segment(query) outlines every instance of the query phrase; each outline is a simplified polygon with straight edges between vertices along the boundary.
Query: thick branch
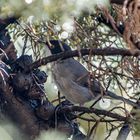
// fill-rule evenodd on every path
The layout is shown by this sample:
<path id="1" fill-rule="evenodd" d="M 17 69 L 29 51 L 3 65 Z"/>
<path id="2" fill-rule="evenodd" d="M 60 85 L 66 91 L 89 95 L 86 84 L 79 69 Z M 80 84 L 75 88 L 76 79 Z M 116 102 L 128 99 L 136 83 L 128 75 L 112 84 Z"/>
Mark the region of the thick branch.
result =
<path id="1" fill-rule="evenodd" d="M 1 95 L 6 102 L 4 105 L 4 109 L 5 113 L 12 121 L 16 123 L 21 130 L 23 130 L 23 131 L 27 137 L 31 140 L 35 138 L 35 137 L 39 135 L 39 123 L 38 125 L 37 120 L 32 109 L 30 108 L 29 107 L 26 103 L 18 101 L 14 95 L 13 94 L 11 90 L 10 90 L 8 85 L 4 85 L 6 86 L 0 88 L 0 91 Z"/>
<path id="2" fill-rule="evenodd" d="M 63 52 L 65 53 L 61 53 L 54 55 L 43 58 L 33 63 L 27 70 L 27 71 L 29 70 L 33 70 L 31 69 L 37 68 L 43 65 L 45 65 L 49 63 L 57 60 L 62 58 L 63 59 L 74 57 L 79 57 L 79 53 L 81 56 L 90 55 L 94 55 L 109 56 L 117 56 L 119 55 L 124 57 L 125 56 L 134 56 L 136 57 L 140 55 L 140 51 L 138 50 L 136 50 L 132 52 L 132 51 L 127 49 L 111 48 L 108 47 L 108 48 L 99 49 L 101 48 L 86 49 L 81 49 L 80 53 L 78 50 Z"/>

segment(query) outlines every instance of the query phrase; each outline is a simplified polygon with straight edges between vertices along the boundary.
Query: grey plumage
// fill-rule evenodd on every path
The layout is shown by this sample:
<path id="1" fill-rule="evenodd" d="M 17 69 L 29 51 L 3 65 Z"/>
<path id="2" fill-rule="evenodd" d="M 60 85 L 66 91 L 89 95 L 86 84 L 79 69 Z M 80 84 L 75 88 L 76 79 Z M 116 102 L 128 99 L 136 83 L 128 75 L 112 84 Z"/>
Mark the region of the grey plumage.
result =
<path id="1" fill-rule="evenodd" d="M 82 68 L 80 63 L 72 58 L 64 60 L 61 60 L 54 62 L 53 69 L 53 73 L 54 79 L 58 87 L 58 88 L 67 99 L 73 103 L 77 103 L 82 104 L 88 101 L 89 101 L 94 98 L 94 95 L 91 90 L 87 87 L 88 76 L 88 72 L 83 66 Z M 79 69 L 80 66 L 81 68 Z M 82 79 L 79 79 L 80 78 Z"/>
<path id="2" fill-rule="evenodd" d="M 94 99 L 98 96 L 101 95 L 102 97 L 102 93 L 113 98 L 117 100 L 120 100 L 125 102 L 133 106 L 137 106 L 136 103 L 130 100 L 124 98 L 115 94 L 110 91 L 108 91 L 105 93 L 102 92 L 104 92 L 98 81 L 94 80 L 91 81 L 90 78 L 89 72 L 83 65 L 73 58 L 67 58 L 69 59 L 58 60 L 52 63 L 52 71 L 54 80 L 57 86 L 59 91 L 65 96 L 67 100 L 71 101 L 73 103 L 83 104 L 89 101 Z M 59 47 L 59 51 L 58 53 L 60 53 L 60 43 L 62 42 L 58 41 L 52 41 L 49 43 L 53 44 L 53 48 L 50 48 L 50 52 L 51 50 L 52 54 L 56 54 L 57 53 L 56 49 L 57 50 L 56 48 Z M 64 46 L 63 52 L 64 51 L 66 51 L 71 50 L 69 46 L 63 43 L 61 45 Z M 54 52 L 53 50 L 54 48 Z"/>

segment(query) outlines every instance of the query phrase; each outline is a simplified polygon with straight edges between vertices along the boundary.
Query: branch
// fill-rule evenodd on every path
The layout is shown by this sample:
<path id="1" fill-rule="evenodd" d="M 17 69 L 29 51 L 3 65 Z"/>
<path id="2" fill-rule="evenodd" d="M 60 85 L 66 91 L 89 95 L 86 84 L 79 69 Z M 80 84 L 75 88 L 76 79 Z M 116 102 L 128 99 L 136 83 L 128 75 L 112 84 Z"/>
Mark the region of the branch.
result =
<path id="1" fill-rule="evenodd" d="M 131 130 L 131 128 L 129 124 L 127 123 L 129 122 L 125 122 L 121 129 L 120 130 L 118 136 L 117 135 L 117 140 L 126 140 Z M 132 113 L 134 109 L 138 109 L 137 110 L 140 108 L 134 107 L 133 108 L 131 111 L 131 115 L 133 115 L 131 116 L 136 115 Z M 140 98 L 139 98 L 136 103 L 137 104 L 139 105 L 140 103 L 139 102 Z"/>
<path id="2" fill-rule="evenodd" d="M 113 48 L 107 47 L 109 48 L 102 48 L 104 49 L 99 48 L 85 49 L 81 49 L 80 51 L 76 50 L 72 51 L 68 51 L 66 52 L 53 55 L 46 57 L 34 62 L 30 67 L 28 67 L 26 71 L 29 71 L 35 68 L 37 68 L 43 65 L 45 65 L 51 62 L 55 61 L 59 59 L 64 59 L 74 57 L 79 57 L 81 54 L 81 56 L 90 55 L 88 54 L 93 55 L 109 56 L 114 56 L 118 55 L 123 57 L 126 56 L 136 56 L 134 57 L 140 56 L 140 51 L 138 50 L 136 50 L 132 52 L 131 50 L 119 48 L 115 48 L 111 47 Z"/>
<path id="3" fill-rule="evenodd" d="M 93 113 L 97 115 L 103 115 L 108 117 L 117 119 L 119 121 L 128 121 L 128 118 L 125 117 L 117 114 L 115 113 L 113 113 L 109 111 L 96 109 L 94 108 L 89 108 L 77 106 L 73 106 L 69 107 L 65 107 L 61 108 L 61 111 L 60 109 L 59 113 L 74 112 L 75 111 L 87 113 Z"/>
<path id="4" fill-rule="evenodd" d="M 11 90 L 10 91 L 10 87 L 7 85 L 4 86 L 0 88 L 0 93 L 3 98 L 6 102 L 5 104 L 4 102 L 4 109 L 5 115 L 11 119 L 14 123 L 16 123 L 21 130 L 23 130 L 24 134 L 31 140 L 38 136 L 39 134 L 39 124 L 37 123 L 37 119 L 34 115 L 34 113 L 32 109 L 30 108 L 29 107 L 26 103 L 18 101 Z"/>

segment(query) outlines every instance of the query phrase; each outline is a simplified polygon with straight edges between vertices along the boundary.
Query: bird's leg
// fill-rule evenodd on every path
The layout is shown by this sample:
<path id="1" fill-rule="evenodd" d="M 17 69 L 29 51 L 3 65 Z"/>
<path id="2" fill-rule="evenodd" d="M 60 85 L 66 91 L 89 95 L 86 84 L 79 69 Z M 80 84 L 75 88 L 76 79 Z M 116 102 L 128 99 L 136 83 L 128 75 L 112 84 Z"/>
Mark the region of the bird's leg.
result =
<path id="1" fill-rule="evenodd" d="M 72 104 L 70 101 L 65 98 L 65 96 L 61 97 L 61 94 L 59 90 L 58 92 L 58 99 L 59 105 L 61 103 L 61 99 L 63 99 L 64 97 L 65 101 L 66 102 L 69 104 Z"/>
<path id="2" fill-rule="evenodd" d="M 61 102 L 61 98 L 60 91 L 58 91 L 58 99 L 59 105 Z"/>
<path id="3" fill-rule="evenodd" d="M 89 107 L 92 108 L 97 102 L 98 104 L 98 100 L 99 102 L 102 98 L 102 95 L 98 95 L 95 99 L 94 103 Z"/>

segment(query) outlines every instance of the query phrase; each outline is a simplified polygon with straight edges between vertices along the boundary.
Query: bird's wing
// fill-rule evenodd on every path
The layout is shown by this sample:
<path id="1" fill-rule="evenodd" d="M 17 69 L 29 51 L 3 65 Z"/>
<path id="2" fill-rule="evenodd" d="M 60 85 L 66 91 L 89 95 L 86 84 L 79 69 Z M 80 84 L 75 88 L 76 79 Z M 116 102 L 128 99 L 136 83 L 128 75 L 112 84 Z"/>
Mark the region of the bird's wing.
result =
<path id="1" fill-rule="evenodd" d="M 71 80 L 80 86 L 84 88 L 90 89 L 93 93 L 94 96 L 98 96 L 102 92 L 101 88 L 102 89 L 100 85 L 96 80 L 90 79 L 89 71 L 80 63 L 76 60 L 72 58 L 70 58 L 68 59 L 62 60 L 62 62 L 59 62 L 56 69 L 57 72 L 55 73 L 59 73 L 59 76 L 62 77 L 66 78 L 66 76 L 68 81 L 70 81 Z"/>
<path id="2" fill-rule="evenodd" d="M 80 63 L 76 60 L 72 58 L 70 59 L 65 60 L 67 61 L 65 68 L 66 66 L 68 71 L 69 69 L 69 73 L 71 73 L 75 82 L 81 86 L 85 87 L 91 90 L 92 91 L 94 96 L 98 96 L 99 94 L 103 94 L 103 89 L 100 85 L 99 82 L 94 79 L 94 80 L 90 78 L 90 75 L 88 70 Z"/>
<path id="3" fill-rule="evenodd" d="M 78 81 L 76 82 L 82 86 L 87 88 L 90 89 L 95 97 L 99 95 L 99 94 L 103 95 L 104 92 L 102 86 L 100 86 L 99 82 L 95 81 L 97 80 L 90 79 L 90 77 L 88 74 L 87 76 L 82 78 Z"/>
<path id="4" fill-rule="evenodd" d="M 71 58 L 63 60 L 62 65 L 61 65 L 63 68 L 63 72 L 65 72 L 65 75 L 66 73 L 68 77 L 69 75 L 73 77 L 71 78 L 77 79 L 85 75 L 88 75 L 90 73 L 88 71 L 83 65 L 73 58 Z"/>
<path id="5" fill-rule="evenodd" d="M 72 58 L 73 59 L 69 60 L 72 65 L 70 65 L 74 67 L 70 67 L 70 70 L 74 76 L 74 79 L 76 83 L 80 85 L 80 86 L 84 88 L 84 87 L 89 88 L 90 92 L 91 90 L 93 94 L 96 98 L 97 97 L 100 95 L 102 96 L 102 95 L 104 96 L 105 95 L 117 100 L 119 100 L 127 103 L 133 106 L 137 106 L 133 101 L 123 98 L 125 97 L 119 96 L 116 94 L 110 91 L 105 91 L 101 85 L 100 82 L 96 81 L 98 80 L 92 79 L 91 79 L 88 71 L 83 65 L 74 59 Z"/>

